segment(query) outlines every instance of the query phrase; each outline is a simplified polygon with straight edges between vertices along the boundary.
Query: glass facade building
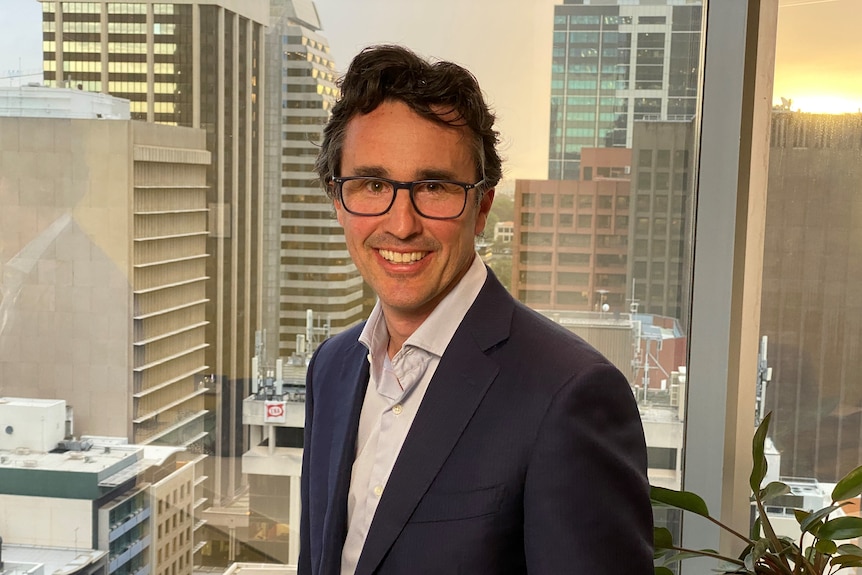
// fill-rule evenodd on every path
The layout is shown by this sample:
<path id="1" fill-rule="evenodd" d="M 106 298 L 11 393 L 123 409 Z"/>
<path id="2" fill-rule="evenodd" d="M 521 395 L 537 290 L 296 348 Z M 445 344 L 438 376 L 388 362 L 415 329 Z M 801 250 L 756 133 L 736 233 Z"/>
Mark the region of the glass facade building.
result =
<path id="1" fill-rule="evenodd" d="M 687 0 L 683 2 L 628 2 L 622 5 L 586 0 L 568 0 L 555 7 L 554 15 L 548 179 L 578 179 L 582 148 L 601 147 L 632 147 L 633 122 L 639 120 L 691 120 L 696 112 L 697 66 L 691 64 L 698 62 L 702 8 L 700 0 Z"/>

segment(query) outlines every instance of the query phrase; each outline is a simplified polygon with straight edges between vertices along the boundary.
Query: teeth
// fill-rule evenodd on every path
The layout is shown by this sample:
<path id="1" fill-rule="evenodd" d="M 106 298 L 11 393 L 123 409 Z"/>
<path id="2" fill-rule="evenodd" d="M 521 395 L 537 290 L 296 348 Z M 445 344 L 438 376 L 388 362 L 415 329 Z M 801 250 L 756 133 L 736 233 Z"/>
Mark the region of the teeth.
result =
<path id="1" fill-rule="evenodd" d="M 413 252 L 405 253 L 386 250 L 378 250 L 381 256 L 388 261 L 395 263 L 411 263 L 421 260 L 428 252 Z"/>

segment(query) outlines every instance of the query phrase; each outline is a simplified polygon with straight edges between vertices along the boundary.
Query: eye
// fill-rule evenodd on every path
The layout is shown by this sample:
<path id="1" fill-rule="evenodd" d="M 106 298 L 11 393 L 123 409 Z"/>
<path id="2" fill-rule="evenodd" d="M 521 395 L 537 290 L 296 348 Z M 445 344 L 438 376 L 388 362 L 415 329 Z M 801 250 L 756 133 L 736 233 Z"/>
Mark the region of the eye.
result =
<path id="1" fill-rule="evenodd" d="M 381 193 L 386 192 L 388 186 L 386 182 L 379 180 L 370 179 L 365 181 L 364 189 L 369 192 L 376 193 Z"/>
<path id="2" fill-rule="evenodd" d="M 417 184 L 415 191 L 425 194 L 442 194 L 449 191 L 447 183 L 439 181 L 424 181 Z"/>

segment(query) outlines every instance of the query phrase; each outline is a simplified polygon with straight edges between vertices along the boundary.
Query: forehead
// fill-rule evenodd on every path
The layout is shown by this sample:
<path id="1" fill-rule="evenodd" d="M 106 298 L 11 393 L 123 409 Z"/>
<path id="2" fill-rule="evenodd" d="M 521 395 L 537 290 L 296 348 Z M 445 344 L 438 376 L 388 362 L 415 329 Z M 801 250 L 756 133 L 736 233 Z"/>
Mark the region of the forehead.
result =
<path id="1" fill-rule="evenodd" d="M 473 146 L 469 128 L 457 126 L 452 126 L 423 117 L 401 101 L 386 101 L 367 114 L 357 114 L 348 121 L 342 148 L 342 167 L 346 170 L 357 168 L 374 168 L 392 175 L 398 172 L 437 170 L 451 173 L 453 177 L 471 178 L 475 169 Z"/>

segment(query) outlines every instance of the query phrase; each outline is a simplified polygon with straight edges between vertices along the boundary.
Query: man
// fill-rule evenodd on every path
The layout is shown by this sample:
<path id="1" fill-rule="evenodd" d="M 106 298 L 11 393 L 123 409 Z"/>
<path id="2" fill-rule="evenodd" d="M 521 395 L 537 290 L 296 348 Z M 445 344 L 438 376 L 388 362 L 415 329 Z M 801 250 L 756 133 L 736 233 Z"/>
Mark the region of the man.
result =
<path id="1" fill-rule="evenodd" d="M 379 299 L 368 321 L 325 342 L 316 352 L 308 371 L 299 571 L 300 575 L 440 574 L 652 574 L 652 533 L 643 432 L 630 387 L 618 370 L 581 339 L 513 300 L 474 252 L 474 237 L 482 231 L 502 172 L 493 120 L 473 75 L 451 62 L 428 63 L 402 47 L 383 46 L 366 49 L 354 59 L 341 83 L 341 96 L 326 128 L 316 167 L 334 206 L 354 262 Z"/>

